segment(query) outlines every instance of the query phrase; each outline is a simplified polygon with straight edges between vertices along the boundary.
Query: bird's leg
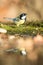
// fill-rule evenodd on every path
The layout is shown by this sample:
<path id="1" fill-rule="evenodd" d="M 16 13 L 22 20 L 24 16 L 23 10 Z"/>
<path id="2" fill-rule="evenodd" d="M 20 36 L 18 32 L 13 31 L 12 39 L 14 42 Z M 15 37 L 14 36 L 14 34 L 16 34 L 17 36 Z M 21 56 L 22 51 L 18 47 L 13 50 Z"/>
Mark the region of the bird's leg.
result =
<path id="1" fill-rule="evenodd" d="M 19 24 L 17 24 L 17 27 L 19 27 Z"/>

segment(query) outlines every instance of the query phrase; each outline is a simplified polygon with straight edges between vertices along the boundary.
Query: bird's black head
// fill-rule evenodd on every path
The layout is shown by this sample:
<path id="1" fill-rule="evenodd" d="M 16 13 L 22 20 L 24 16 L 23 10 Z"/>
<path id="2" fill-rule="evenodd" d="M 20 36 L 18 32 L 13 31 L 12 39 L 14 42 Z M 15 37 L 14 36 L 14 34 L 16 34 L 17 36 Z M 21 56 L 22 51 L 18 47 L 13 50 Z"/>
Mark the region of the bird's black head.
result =
<path id="1" fill-rule="evenodd" d="M 26 20 L 26 13 L 22 13 L 20 16 L 21 21 L 22 20 Z"/>

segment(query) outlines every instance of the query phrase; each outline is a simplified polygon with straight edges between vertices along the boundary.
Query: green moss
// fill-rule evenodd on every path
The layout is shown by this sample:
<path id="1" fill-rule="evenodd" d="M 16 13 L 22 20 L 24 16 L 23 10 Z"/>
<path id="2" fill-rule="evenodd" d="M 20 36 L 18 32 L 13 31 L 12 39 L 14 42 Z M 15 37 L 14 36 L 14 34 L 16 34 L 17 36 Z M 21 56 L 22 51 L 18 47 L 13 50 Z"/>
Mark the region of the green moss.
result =
<path id="1" fill-rule="evenodd" d="M 18 27 L 14 24 L 10 24 L 6 23 L 8 24 L 4 23 L 0 23 L 0 27 L 3 28 L 5 28 L 8 32 L 8 34 L 23 34 L 36 35 L 38 33 L 42 34 L 43 36 L 43 22 L 39 22 L 38 21 L 34 22 L 24 23 L 25 24 L 21 25 Z"/>

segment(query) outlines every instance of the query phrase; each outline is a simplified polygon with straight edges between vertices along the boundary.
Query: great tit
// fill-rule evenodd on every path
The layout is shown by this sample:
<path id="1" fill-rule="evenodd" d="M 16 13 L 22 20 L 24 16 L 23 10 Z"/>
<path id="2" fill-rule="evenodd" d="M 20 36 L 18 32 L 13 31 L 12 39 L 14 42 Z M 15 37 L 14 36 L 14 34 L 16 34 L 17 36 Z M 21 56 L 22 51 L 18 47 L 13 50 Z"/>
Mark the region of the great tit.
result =
<path id="1" fill-rule="evenodd" d="M 21 25 L 22 24 L 26 21 L 26 13 L 23 13 L 18 16 L 19 17 L 14 18 L 10 18 L 4 17 L 6 20 L 14 22 L 17 26 Z"/>

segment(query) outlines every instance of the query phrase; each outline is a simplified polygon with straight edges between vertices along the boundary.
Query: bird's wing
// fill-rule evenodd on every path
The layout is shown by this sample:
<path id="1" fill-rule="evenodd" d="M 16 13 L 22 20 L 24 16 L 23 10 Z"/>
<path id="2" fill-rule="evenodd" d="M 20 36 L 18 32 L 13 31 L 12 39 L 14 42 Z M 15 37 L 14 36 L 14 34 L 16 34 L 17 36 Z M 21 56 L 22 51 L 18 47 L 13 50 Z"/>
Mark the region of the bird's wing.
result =
<path id="1" fill-rule="evenodd" d="M 16 23 L 17 21 L 18 23 L 20 19 L 19 18 L 19 17 L 15 18 L 12 20 Z"/>

